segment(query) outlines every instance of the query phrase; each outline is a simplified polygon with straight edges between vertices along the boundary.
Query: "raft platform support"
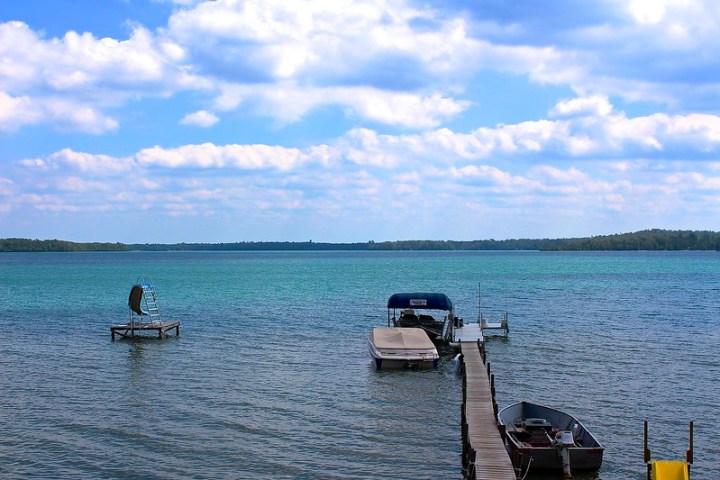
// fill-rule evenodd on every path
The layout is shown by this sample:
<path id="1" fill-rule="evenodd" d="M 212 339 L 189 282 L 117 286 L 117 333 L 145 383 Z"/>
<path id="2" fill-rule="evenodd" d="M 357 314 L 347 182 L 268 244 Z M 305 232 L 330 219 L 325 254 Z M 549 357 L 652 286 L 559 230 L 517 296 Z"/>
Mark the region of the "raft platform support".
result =
<path id="1" fill-rule="evenodd" d="M 113 341 L 117 335 L 124 338 L 132 338 L 143 335 L 141 332 L 155 332 L 159 338 L 164 338 L 168 336 L 168 331 L 175 330 L 175 336 L 179 336 L 180 332 L 180 322 L 176 321 L 177 322 L 171 322 L 156 324 L 132 324 L 116 325 L 111 327 L 111 336 Z"/>

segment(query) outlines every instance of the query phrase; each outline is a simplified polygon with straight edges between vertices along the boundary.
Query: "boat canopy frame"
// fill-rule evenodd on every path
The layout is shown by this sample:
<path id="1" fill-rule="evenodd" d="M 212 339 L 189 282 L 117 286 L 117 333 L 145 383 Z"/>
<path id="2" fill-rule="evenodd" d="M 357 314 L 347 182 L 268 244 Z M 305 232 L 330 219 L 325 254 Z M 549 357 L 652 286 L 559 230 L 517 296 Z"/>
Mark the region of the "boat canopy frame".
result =
<path id="1" fill-rule="evenodd" d="M 453 311 L 453 306 L 452 302 L 445 294 L 439 293 L 399 293 L 393 294 L 388 300 L 387 309 L 419 309 Z"/>
<path id="2" fill-rule="evenodd" d="M 390 296 L 387 303 L 388 328 L 394 324 L 395 314 L 397 309 L 404 310 L 434 310 L 445 311 L 447 312 L 437 335 L 441 342 L 448 342 L 453 337 L 453 333 L 455 320 L 453 304 L 449 297 L 442 293 L 416 292 L 410 293 L 396 293 Z"/>

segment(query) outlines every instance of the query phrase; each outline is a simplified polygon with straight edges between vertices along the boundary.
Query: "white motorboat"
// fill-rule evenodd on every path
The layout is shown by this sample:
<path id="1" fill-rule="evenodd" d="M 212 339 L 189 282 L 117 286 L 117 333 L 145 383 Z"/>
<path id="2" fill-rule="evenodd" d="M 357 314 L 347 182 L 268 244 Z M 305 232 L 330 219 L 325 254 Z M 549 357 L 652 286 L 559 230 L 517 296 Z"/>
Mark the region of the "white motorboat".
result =
<path id="1" fill-rule="evenodd" d="M 368 346 L 377 369 L 400 369 L 423 368 L 436 368 L 439 360 L 439 355 L 435 346 L 423 329 L 417 328 L 379 327 L 373 329 L 368 338 Z"/>

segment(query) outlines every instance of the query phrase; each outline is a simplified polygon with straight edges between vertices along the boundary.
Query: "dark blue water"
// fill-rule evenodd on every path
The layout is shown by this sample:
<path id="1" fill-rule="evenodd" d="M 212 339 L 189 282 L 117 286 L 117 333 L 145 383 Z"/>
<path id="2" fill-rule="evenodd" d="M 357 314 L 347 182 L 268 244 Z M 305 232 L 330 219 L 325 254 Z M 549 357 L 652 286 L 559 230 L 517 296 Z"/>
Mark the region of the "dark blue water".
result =
<path id="1" fill-rule="evenodd" d="M 138 253 L 0 254 L 0 478 L 131 478 L 430 479 L 461 478 L 459 417 L 460 383 L 448 358 L 436 372 L 375 372 L 365 342 L 371 328 L 386 323 L 386 298 L 398 291 L 437 291 L 447 293 L 456 304 L 456 313 L 468 320 L 477 317 L 479 283 L 484 314 L 492 319 L 508 310 L 511 323 L 510 340 L 490 340 L 487 347 L 501 406 L 523 399 L 545 404 L 577 415 L 607 448 L 601 472 L 577 479 L 643 479 L 645 470 L 642 455 L 642 420 L 649 420 L 654 459 L 682 459 L 687 445 L 687 422 L 695 419 L 695 462 L 692 479 L 720 479 L 720 434 L 714 422 L 720 406 L 720 295 L 720 256 L 716 253 L 540 253 L 536 252 L 330 253 Z M 150 275 L 157 286 L 162 317 L 183 322 L 180 338 L 110 341 L 109 326 L 126 321 L 129 288 L 139 275 Z"/>

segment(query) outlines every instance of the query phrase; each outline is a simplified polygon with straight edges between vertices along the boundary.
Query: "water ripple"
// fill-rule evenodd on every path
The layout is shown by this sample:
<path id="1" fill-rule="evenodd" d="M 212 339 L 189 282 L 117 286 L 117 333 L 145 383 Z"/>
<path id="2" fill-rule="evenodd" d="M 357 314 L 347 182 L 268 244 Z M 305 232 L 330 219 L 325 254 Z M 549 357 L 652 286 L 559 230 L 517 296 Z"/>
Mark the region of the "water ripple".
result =
<path id="1" fill-rule="evenodd" d="M 645 470 L 642 460 L 642 421 L 650 420 L 652 450 L 656 458 L 681 458 L 687 445 L 687 421 L 696 419 L 694 479 L 720 479 L 715 448 L 720 438 L 712 423 L 702 421 L 718 408 L 720 320 L 717 299 L 720 283 L 717 254 L 581 254 L 449 252 L 247 254 L 213 253 L 54 255 L 0 255 L 0 327 L 0 393 L 0 478 L 47 478 L 408 479 L 460 478 L 459 410 L 460 382 L 447 358 L 436 372 L 376 372 L 365 347 L 369 329 L 386 324 L 385 300 L 400 290 L 444 291 L 455 301 L 457 313 L 468 321 L 477 315 L 477 285 L 480 281 L 485 312 L 495 318 L 506 310 L 511 316 L 511 339 L 487 342 L 500 405 L 527 399 L 565 410 L 578 416 L 606 445 L 605 463 L 598 474 L 577 475 L 578 480 L 643 479 Z M 124 319 L 127 288 L 137 275 L 149 273 L 156 279 L 165 318 L 183 320 L 183 336 L 165 340 L 109 341 L 108 326 Z"/>

